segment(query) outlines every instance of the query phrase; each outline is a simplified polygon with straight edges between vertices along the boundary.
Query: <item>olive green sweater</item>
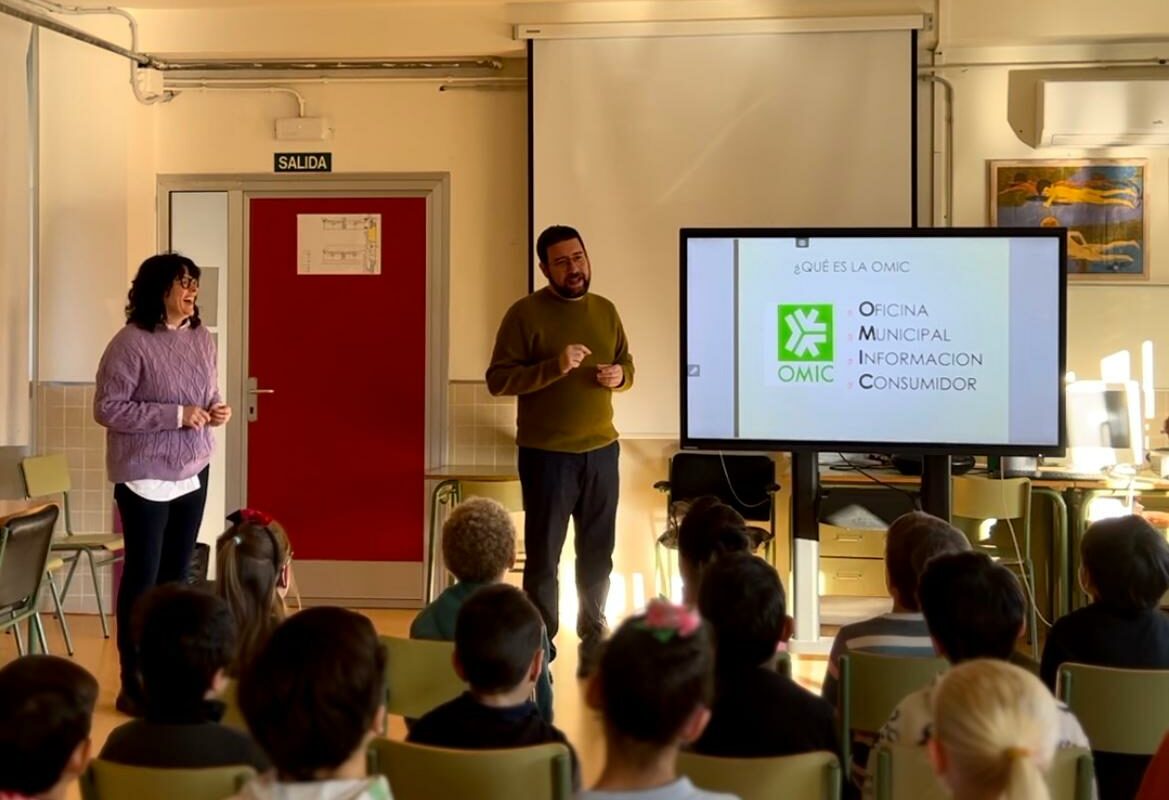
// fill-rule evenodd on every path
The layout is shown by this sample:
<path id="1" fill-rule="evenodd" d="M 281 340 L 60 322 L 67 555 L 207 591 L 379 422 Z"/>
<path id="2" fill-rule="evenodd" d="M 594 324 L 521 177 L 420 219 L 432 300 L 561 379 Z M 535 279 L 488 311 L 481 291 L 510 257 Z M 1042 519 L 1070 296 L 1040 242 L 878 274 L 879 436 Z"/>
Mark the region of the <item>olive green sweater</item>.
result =
<path id="1" fill-rule="evenodd" d="M 515 302 L 502 320 L 485 380 L 492 395 L 518 395 L 517 445 L 553 451 L 583 453 L 603 447 L 618 439 L 613 423 L 611 392 L 627 390 L 633 383 L 634 367 L 621 321 L 613 302 L 592 292 L 579 299 L 568 301 L 547 287 Z M 562 376 L 558 356 L 570 344 L 583 344 L 592 351 L 579 367 Z M 596 380 L 598 366 L 619 363 L 624 369 L 624 382 L 616 391 L 602 386 Z"/>

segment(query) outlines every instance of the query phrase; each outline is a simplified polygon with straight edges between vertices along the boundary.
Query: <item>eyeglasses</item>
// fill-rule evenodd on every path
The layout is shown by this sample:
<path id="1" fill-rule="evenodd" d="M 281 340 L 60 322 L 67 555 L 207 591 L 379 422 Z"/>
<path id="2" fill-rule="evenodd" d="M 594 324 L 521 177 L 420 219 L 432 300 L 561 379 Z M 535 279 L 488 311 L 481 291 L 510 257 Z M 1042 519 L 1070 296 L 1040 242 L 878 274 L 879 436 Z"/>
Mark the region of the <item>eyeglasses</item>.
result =
<path id="1" fill-rule="evenodd" d="M 199 288 L 199 280 L 192 276 L 184 275 L 177 278 L 175 282 L 181 289 L 195 289 Z"/>

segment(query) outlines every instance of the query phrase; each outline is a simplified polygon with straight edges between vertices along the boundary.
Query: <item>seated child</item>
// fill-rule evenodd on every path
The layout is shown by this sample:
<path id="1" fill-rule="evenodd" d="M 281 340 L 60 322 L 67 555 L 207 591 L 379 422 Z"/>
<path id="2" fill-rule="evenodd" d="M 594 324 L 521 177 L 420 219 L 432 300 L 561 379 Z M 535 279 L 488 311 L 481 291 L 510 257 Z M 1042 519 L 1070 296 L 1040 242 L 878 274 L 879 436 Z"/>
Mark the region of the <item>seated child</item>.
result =
<path id="1" fill-rule="evenodd" d="M 1025 634 L 1025 599 L 1018 580 L 1012 572 L 983 553 L 965 552 L 936 557 L 925 566 L 918 591 L 918 599 L 937 653 L 954 665 L 977 659 L 997 659 L 1005 662 L 1011 658 L 1017 641 Z M 932 698 L 937 684 L 931 684 L 909 695 L 899 703 L 880 732 L 878 745 L 885 742 L 927 744 L 931 738 Z M 1059 710 L 1057 726 L 1059 747 L 1089 747 L 1088 740 L 1075 716 L 1062 704 L 1057 704 Z M 869 753 L 867 769 L 861 776 L 865 798 L 874 796 L 875 787 L 873 779 L 876 763 L 876 747 Z"/>
<path id="2" fill-rule="evenodd" d="M 289 540 L 282 526 L 266 513 L 250 509 L 240 509 L 227 517 L 232 524 L 216 541 L 216 593 L 225 600 L 235 621 L 237 646 L 227 673 L 236 679 L 286 616 L 285 597 L 291 584 L 292 552 Z"/>
<path id="3" fill-rule="evenodd" d="M 747 552 L 751 549 L 750 538 L 745 521 L 738 511 L 713 496 L 703 496 L 693 501 L 678 527 L 678 558 L 684 603 L 691 607 L 696 606 L 703 570 L 721 556 L 733 552 Z"/>
<path id="4" fill-rule="evenodd" d="M 463 749 L 513 748 L 554 742 L 569 745 L 564 734 L 545 720 L 532 700 L 532 690 L 542 670 L 545 652 L 542 646 L 544 627 L 540 614 L 523 592 L 510 585 L 498 583 L 481 588 L 463 602 L 456 619 L 454 664 L 457 672 L 471 687 L 463 695 L 428 712 L 411 727 L 407 739 L 416 744 Z M 574 785 L 579 785 L 576 757 L 573 751 Z"/>
<path id="5" fill-rule="evenodd" d="M 92 717 L 98 694 L 98 683 L 92 675 L 68 659 L 44 655 L 30 655 L 12 661 L 0 669 L 0 796 L 8 800 L 64 800 L 68 795 L 70 786 L 86 768 L 90 753 Z"/>
<path id="6" fill-rule="evenodd" d="M 774 568 L 763 560 L 744 552 L 722 557 L 704 572 L 699 597 L 699 610 L 712 629 L 715 646 L 715 694 L 709 723 L 692 750 L 705 755 L 732 757 L 782 756 L 822 750 L 840 752 L 833 707 L 774 668 L 777 645 L 790 639 L 793 621 L 786 614 L 784 589 Z"/>
<path id="7" fill-rule="evenodd" d="M 1129 669 L 1169 669 L 1169 617 L 1158 607 L 1169 586 L 1169 546 L 1163 534 L 1138 515 L 1099 520 L 1090 526 L 1081 542 L 1080 582 L 1093 603 L 1056 620 L 1044 647 L 1039 676 L 1054 691 L 1060 665 L 1069 662 Z M 1149 762 L 1148 756 L 1096 752 L 1094 758 L 1101 800 L 1134 797 Z"/>
<path id="8" fill-rule="evenodd" d="M 1121 668 L 1169 669 L 1169 617 L 1158 608 L 1162 598 L 1169 589 L 1169 544 L 1161 533 L 1140 516 L 1126 516 L 1097 521 L 1089 527 L 1081 542 L 1080 583 L 1092 599 L 1092 603 L 1057 620 L 1052 628 L 1043 651 L 1040 677 L 1054 691 L 1060 664 L 1071 662 Z"/>
<path id="9" fill-rule="evenodd" d="M 1060 712 L 1055 701 L 1036 676 L 1016 666 L 997 660 L 978 659 L 955 666 L 942 676 L 935 689 L 933 701 L 933 734 L 929 746 L 931 758 L 940 780 L 954 798 L 1025 798 L 1029 800 L 1049 800 L 1049 791 L 1044 777 L 1051 765 L 1057 746 Z"/>
<path id="10" fill-rule="evenodd" d="M 386 654 L 370 621 L 358 613 L 335 607 L 316 607 L 299 612 L 277 627 L 240 679 L 239 700 L 247 723 L 275 770 L 248 783 L 232 800 L 276 800 L 280 798 L 311 798 L 315 800 L 388 800 L 391 796 L 385 777 L 367 777 L 367 750 L 373 737 L 385 729 L 384 690 Z"/>
<path id="11" fill-rule="evenodd" d="M 197 768 L 247 764 L 262 772 L 269 764 L 257 746 L 244 732 L 219 724 L 224 708 L 216 699 L 228 681 L 224 672 L 234 653 L 234 623 L 224 601 L 209 592 L 176 584 L 155 587 L 138 602 L 139 666 L 145 701 L 145 718 L 131 721 L 113 730 L 99 755 L 101 759 L 136 766 L 170 768 Z"/>
<path id="12" fill-rule="evenodd" d="M 877 617 L 843 626 L 835 637 L 829 658 L 828 670 L 821 691 L 822 696 L 835 707 L 838 702 L 840 657 L 854 650 L 906 657 L 933 657 L 934 651 L 916 596 L 921 569 L 928 560 L 938 555 L 969 550 L 971 545 L 965 535 L 944 520 L 925 513 L 915 511 L 903 515 L 894 521 L 887 531 L 885 543 L 886 586 L 893 600 L 893 611 Z"/>
<path id="13" fill-rule="evenodd" d="M 491 499 L 472 497 L 459 504 L 444 523 L 442 537 L 442 552 L 445 566 L 458 579 L 458 583 L 446 589 L 415 618 L 410 629 L 410 638 L 450 641 L 454 640 L 457 616 L 464 601 L 473 593 L 484 586 L 502 582 L 508 570 L 514 565 L 516 556 L 516 534 L 512 517 L 501 504 Z M 544 662 L 536 685 L 535 700 L 542 716 L 548 723 L 553 721 L 551 680 L 548 665 L 550 658 L 550 645 L 545 631 L 542 635 Z"/>
<path id="14" fill-rule="evenodd" d="M 676 776 L 676 761 L 680 749 L 698 741 L 709 718 L 713 687 L 714 654 L 708 629 L 694 610 L 655 599 L 643 614 L 625 620 L 605 647 L 598 670 L 585 691 L 589 706 L 603 713 L 606 760 L 600 779 L 592 790 L 580 794 L 580 800 L 729 800 L 731 796 L 696 789 L 688 778 Z"/>

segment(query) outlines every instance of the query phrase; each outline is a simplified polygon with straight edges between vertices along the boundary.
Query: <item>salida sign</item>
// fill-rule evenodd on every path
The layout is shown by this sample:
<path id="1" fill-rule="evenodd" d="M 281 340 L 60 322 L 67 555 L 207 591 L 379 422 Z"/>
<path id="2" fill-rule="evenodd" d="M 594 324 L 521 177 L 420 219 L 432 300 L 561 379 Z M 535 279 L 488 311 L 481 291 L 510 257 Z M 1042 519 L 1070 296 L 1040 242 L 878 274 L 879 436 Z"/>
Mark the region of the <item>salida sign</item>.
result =
<path id="1" fill-rule="evenodd" d="M 310 153 L 299 152 L 295 153 L 274 153 L 274 172 L 279 173 L 332 172 L 332 154 L 328 152 Z"/>

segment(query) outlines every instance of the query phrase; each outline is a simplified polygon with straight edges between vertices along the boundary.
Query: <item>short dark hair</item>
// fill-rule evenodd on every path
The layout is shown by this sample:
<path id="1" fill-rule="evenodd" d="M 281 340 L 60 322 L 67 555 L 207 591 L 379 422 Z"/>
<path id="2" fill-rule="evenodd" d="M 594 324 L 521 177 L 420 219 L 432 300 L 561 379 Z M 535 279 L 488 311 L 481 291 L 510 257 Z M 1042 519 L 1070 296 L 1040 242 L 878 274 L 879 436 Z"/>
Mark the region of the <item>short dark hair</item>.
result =
<path id="1" fill-rule="evenodd" d="M 190 258 L 174 253 L 164 253 L 148 257 L 139 267 L 129 292 L 125 311 L 128 324 L 133 324 L 144 330 L 153 331 L 166 321 L 165 298 L 177 279 L 185 275 L 199 280 L 202 271 Z M 196 328 L 201 324 L 197 304 L 189 321 L 190 327 Z"/>
<path id="2" fill-rule="evenodd" d="M 1151 609 L 1157 607 L 1169 588 L 1169 544 L 1161 533 L 1141 516 L 1129 515 L 1097 521 L 1088 528 L 1081 542 L 1082 563 L 1099 595 L 1099 602 L 1111 607 L 1123 610 Z"/>
<path id="3" fill-rule="evenodd" d="M 0 669 L 0 791 L 32 797 L 47 791 L 56 785 L 76 748 L 90 736 L 92 717 L 98 693 L 98 682 L 89 672 L 67 659 L 45 655 L 30 655 L 15 660 Z"/>
<path id="4" fill-rule="evenodd" d="M 750 539 L 745 521 L 739 512 L 714 496 L 703 496 L 693 500 L 678 527 L 678 548 L 680 557 L 697 566 L 702 566 L 723 555 L 734 552 L 747 552 L 750 548 Z"/>
<path id="5" fill-rule="evenodd" d="M 544 625 L 538 610 L 522 591 L 508 584 L 493 584 L 475 591 L 462 605 L 456 618 L 455 637 L 455 651 L 468 683 L 474 691 L 487 694 L 504 692 L 515 688 L 523 681 L 535 654 L 541 647 Z"/>
<path id="6" fill-rule="evenodd" d="M 241 709 L 251 732 L 281 776 L 296 781 L 309 781 L 321 770 L 337 768 L 353 755 L 371 729 L 384 699 L 386 655 L 371 622 L 362 615 L 337 607 L 314 607 L 295 614 L 279 626 L 240 679 L 239 698 Z"/>
<path id="7" fill-rule="evenodd" d="M 916 597 L 922 568 L 929 559 L 942 553 L 969 550 L 969 543 L 965 536 L 947 521 L 923 512 L 913 511 L 898 517 L 890 526 L 886 535 L 885 560 L 891 586 L 895 589 L 902 605 L 910 611 L 921 610 Z"/>
<path id="8" fill-rule="evenodd" d="M 646 624 L 647 614 L 642 614 L 626 620 L 603 648 L 597 677 L 606 724 L 616 733 L 635 742 L 663 748 L 673 742 L 690 714 L 699 706 L 709 706 L 713 693 L 713 651 L 708 626 L 704 622 L 689 636 L 675 634 L 666 639 Z"/>
<path id="9" fill-rule="evenodd" d="M 783 586 L 776 570 L 762 559 L 746 553 L 737 553 L 718 560 L 704 572 L 697 606 L 713 630 L 717 662 L 720 667 L 753 666 L 763 664 L 774 655 L 782 635 L 786 612 L 786 600 Z"/>
<path id="10" fill-rule="evenodd" d="M 977 658 L 1008 659 L 1012 653 L 1024 620 L 1025 600 L 1019 581 L 1009 569 L 979 551 L 937 556 L 926 565 L 918 590 L 921 607 L 930 634 L 942 648 L 951 664 Z"/>
<path id="11" fill-rule="evenodd" d="M 167 584 L 151 589 L 140 601 L 137 611 L 138 623 L 139 663 L 147 709 L 152 714 L 192 713 L 200 708 L 217 672 L 226 668 L 233 658 L 235 645 L 235 623 L 224 600 L 206 590 L 177 584 Z"/>
<path id="12" fill-rule="evenodd" d="M 548 255 L 548 250 L 551 246 L 574 239 L 579 240 L 583 249 L 587 252 L 583 238 L 575 228 L 564 225 L 552 225 L 543 230 L 538 236 L 536 247 L 539 263 L 547 265 Z"/>

